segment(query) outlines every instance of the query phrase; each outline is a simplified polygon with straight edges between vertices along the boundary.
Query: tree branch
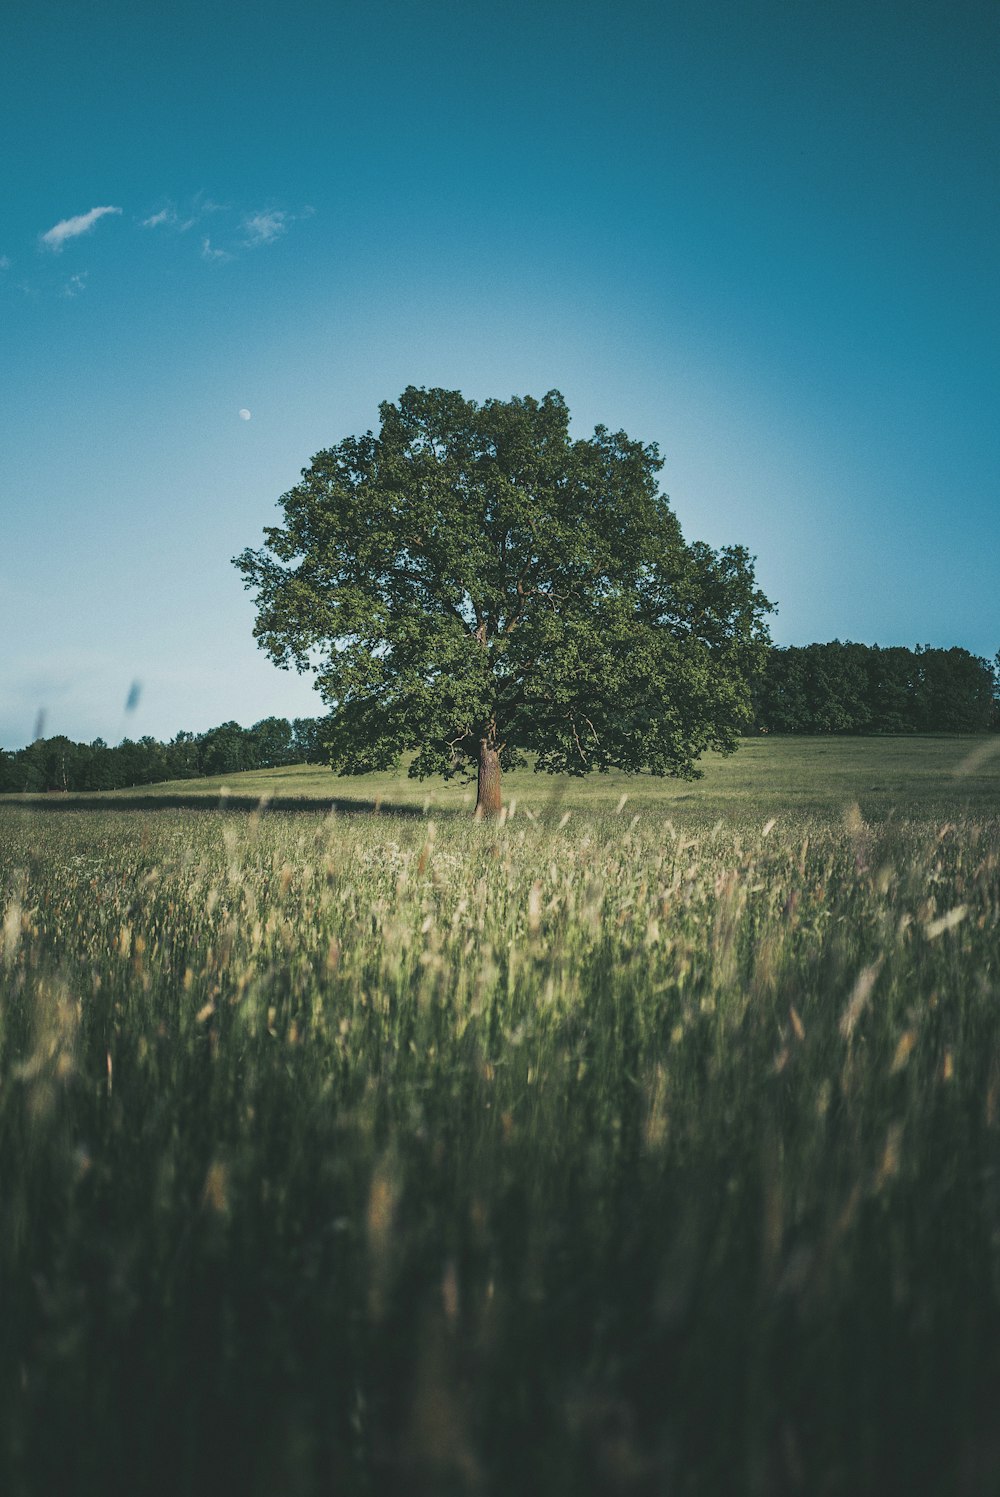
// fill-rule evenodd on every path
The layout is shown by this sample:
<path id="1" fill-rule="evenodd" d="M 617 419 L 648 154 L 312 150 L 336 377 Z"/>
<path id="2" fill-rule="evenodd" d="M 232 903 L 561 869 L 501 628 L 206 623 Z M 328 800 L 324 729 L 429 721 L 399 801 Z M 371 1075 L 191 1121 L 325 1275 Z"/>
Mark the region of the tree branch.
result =
<path id="1" fill-rule="evenodd" d="M 566 717 L 570 722 L 575 742 L 580 756 L 585 763 L 588 762 L 588 757 L 581 744 L 577 730 L 575 720 L 572 713 L 567 713 Z"/>

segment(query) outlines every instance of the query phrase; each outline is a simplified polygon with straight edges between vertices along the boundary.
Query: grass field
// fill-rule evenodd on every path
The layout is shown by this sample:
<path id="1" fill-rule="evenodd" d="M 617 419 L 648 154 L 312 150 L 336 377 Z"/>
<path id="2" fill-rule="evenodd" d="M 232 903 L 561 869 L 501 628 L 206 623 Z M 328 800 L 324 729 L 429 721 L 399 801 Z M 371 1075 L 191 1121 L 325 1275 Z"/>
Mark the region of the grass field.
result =
<path id="1" fill-rule="evenodd" d="M 865 816 L 880 819 L 909 815 L 995 814 L 1000 790 L 1000 737 L 942 735 L 887 738 L 757 738 L 745 740 L 735 756 L 705 755 L 701 780 L 690 782 L 613 773 L 573 779 L 519 771 L 504 777 L 505 800 L 538 814 L 555 810 L 594 813 L 614 809 L 624 793 L 635 809 L 734 816 L 808 812 L 840 814 L 846 805 L 856 802 Z M 138 790 L 69 796 L 0 796 L 0 805 L 14 803 L 44 806 L 91 805 L 141 797 L 143 807 L 231 797 L 230 804 L 249 809 L 262 797 L 286 809 L 295 809 L 298 802 L 335 801 L 346 810 L 374 806 L 436 814 L 473 808 L 474 785 L 409 779 L 405 772 L 339 777 L 319 766 L 302 766 L 147 786 Z"/>
<path id="2" fill-rule="evenodd" d="M 947 739 L 754 741 L 692 785 L 510 776 L 508 822 L 477 827 L 462 810 L 464 792 L 389 776 L 341 782 L 316 769 L 276 772 L 220 784 L 153 787 L 128 796 L 0 802 L 0 1491 L 7 1493 L 587 1493 L 986 1493 L 1000 1490 L 1000 768 L 992 741 Z M 311 796 L 313 810 L 248 810 L 263 793 L 281 806 Z M 332 795 L 382 810 L 328 814 Z"/>

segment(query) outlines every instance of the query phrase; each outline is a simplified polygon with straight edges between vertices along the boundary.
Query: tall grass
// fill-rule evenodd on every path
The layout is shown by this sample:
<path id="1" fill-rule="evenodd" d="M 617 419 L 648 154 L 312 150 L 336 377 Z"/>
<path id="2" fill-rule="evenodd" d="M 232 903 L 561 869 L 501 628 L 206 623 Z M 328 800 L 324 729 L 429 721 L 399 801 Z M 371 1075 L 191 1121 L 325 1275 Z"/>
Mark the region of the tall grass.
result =
<path id="1" fill-rule="evenodd" d="M 618 814 L 518 815 L 494 829 L 451 818 L 178 812 L 39 815 L 0 808 L 0 1490 L 13 1494 L 116 1492 L 752 1493 L 987 1492 L 1000 1484 L 995 1415 L 1000 1386 L 1000 822 L 808 818 L 674 819 L 624 805 Z"/>

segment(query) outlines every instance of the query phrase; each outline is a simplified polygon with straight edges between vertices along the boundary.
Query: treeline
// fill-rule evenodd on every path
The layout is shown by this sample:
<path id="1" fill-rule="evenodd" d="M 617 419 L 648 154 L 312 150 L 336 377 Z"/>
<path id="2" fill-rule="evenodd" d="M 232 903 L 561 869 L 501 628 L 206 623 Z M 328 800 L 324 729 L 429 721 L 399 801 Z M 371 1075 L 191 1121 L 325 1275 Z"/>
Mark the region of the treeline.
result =
<path id="1" fill-rule="evenodd" d="M 180 732 L 166 744 L 147 736 L 111 747 L 100 738 L 89 744 L 77 743 L 64 736 L 41 739 L 16 752 L 0 751 L 0 792 L 31 792 L 108 790 L 301 763 L 322 763 L 321 730 L 325 718 L 286 719 L 269 716 L 246 730 L 233 720 L 200 734 Z"/>
<path id="2" fill-rule="evenodd" d="M 1000 658 L 993 664 L 960 648 L 943 649 L 869 646 L 835 641 L 823 644 L 773 649 L 754 691 L 755 724 L 757 732 L 787 734 L 893 734 L 939 732 L 976 732 L 1000 729 Z"/>
<path id="3" fill-rule="evenodd" d="M 754 730 L 761 734 L 887 734 L 1000 730 L 1000 658 L 993 664 L 962 649 L 883 647 L 837 642 L 773 649 L 754 691 Z M 232 720 L 200 734 L 181 731 L 166 744 L 148 736 L 111 746 L 100 739 L 86 745 L 62 736 L 38 740 L 17 752 L 0 751 L 0 792 L 30 792 L 108 790 L 304 763 L 324 763 L 323 717 L 288 719 L 269 716 L 246 729 Z"/>

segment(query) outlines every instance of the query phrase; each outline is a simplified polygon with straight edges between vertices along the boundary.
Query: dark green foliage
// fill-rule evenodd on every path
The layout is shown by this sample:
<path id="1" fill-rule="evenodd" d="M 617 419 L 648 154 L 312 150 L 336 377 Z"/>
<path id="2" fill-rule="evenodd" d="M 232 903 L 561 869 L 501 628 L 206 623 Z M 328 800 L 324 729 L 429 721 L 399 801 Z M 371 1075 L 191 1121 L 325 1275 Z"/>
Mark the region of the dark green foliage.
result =
<path id="1" fill-rule="evenodd" d="M 765 669 L 754 688 L 755 720 L 758 731 L 807 734 L 836 733 L 979 732 L 998 724 L 994 700 L 995 683 L 1000 679 L 989 662 L 961 649 L 887 648 L 835 641 L 825 644 L 770 650 Z"/>
<path id="2" fill-rule="evenodd" d="M 612 768 L 693 777 L 698 756 L 709 747 L 729 752 L 750 720 L 749 680 L 764 662 L 768 602 L 754 584 L 752 561 L 743 548 L 688 545 L 656 481 L 662 464 L 656 449 L 599 426 L 590 440 L 573 440 L 562 395 L 474 403 L 455 392 L 408 388 L 396 404 L 381 405 L 381 429 L 319 453 L 283 500 L 284 525 L 267 529 L 264 549 L 244 552 L 235 562 L 258 599 L 257 639 L 277 664 L 315 671 L 320 694 L 333 710 L 326 738 L 330 762 L 342 773 L 391 768 L 403 750 L 413 750 L 412 775 L 469 771 L 485 743 L 509 767 L 530 750 L 539 769 L 577 774 Z"/>
<path id="3" fill-rule="evenodd" d="M 269 717 L 258 722 L 248 731 L 257 763 L 256 768 L 277 768 L 295 762 L 294 730 L 287 718 Z"/>
<path id="4" fill-rule="evenodd" d="M 233 720 L 211 730 L 203 736 L 199 751 L 199 766 L 202 772 L 211 775 L 238 773 L 251 767 L 250 745 L 247 740 L 249 735 Z"/>
<path id="5" fill-rule="evenodd" d="M 918 652 L 919 682 L 916 694 L 918 725 L 923 731 L 943 730 L 959 732 L 977 731 L 990 726 L 993 708 L 994 685 L 990 663 L 961 649 L 941 650 L 926 649 Z"/>
<path id="6" fill-rule="evenodd" d="M 200 738 L 195 734 L 181 730 L 167 746 L 167 753 L 171 779 L 191 779 L 197 777 L 200 772 L 199 760 Z"/>
<path id="7" fill-rule="evenodd" d="M 293 737 L 293 762 L 299 764 L 317 764 L 325 762 L 325 752 L 322 739 L 326 719 L 318 718 L 297 718 L 292 721 Z"/>
<path id="8" fill-rule="evenodd" d="M 89 744 L 75 743 L 63 736 L 38 740 L 17 752 L 0 751 L 0 793 L 43 793 L 53 791 L 101 791 L 280 767 L 292 764 L 322 762 L 323 719 L 299 718 L 293 724 L 282 718 L 269 717 L 246 730 L 233 720 L 198 735 L 183 730 L 165 745 L 146 735 L 136 742 L 128 739 L 111 748 L 100 738 Z"/>

